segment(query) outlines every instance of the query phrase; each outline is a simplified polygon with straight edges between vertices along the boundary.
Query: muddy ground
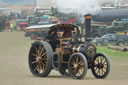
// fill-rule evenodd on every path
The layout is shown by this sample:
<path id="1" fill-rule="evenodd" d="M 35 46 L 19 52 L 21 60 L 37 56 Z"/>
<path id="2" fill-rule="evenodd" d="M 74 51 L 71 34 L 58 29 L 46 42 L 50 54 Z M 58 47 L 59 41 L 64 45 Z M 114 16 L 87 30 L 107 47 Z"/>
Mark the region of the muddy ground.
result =
<path id="1" fill-rule="evenodd" d="M 75 80 L 69 77 L 62 77 L 58 72 L 54 71 L 52 71 L 48 77 L 43 78 L 35 77 L 30 73 L 28 65 L 28 55 L 31 44 L 32 41 L 28 38 L 25 38 L 23 32 L 0 32 L 0 85 L 127 85 L 128 83 L 128 58 L 124 59 L 117 58 L 116 56 L 110 56 L 111 64 L 111 71 L 109 75 L 106 79 L 98 79 L 94 78 L 90 70 L 88 70 L 88 72 L 85 78 L 81 80 Z"/>

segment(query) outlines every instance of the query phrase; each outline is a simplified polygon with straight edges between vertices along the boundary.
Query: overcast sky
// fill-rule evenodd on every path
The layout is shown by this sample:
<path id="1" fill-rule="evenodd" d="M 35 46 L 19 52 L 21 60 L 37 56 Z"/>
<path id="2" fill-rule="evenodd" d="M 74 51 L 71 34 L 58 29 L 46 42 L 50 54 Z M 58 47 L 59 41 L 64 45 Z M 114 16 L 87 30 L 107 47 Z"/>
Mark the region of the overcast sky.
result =
<path id="1" fill-rule="evenodd" d="M 50 6 L 53 0 L 5 0 L 0 0 L 0 2 L 2 2 L 6 4 L 25 4 L 34 5 L 35 3 L 35 1 L 36 1 L 38 6 L 41 7 L 39 6 L 44 6 L 45 7 Z M 115 1 L 119 2 L 118 1 L 122 3 L 123 2 L 124 3 L 128 3 L 128 0 L 98 0 L 103 3 L 107 3 L 107 1 L 109 5 L 109 3 L 113 3 L 114 5 Z M 70 1 L 71 0 L 69 0 L 69 1 Z"/>
<path id="2" fill-rule="evenodd" d="M 35 0 L 0 0 L 0 2 L 7 4 L 35 4 Z"/>

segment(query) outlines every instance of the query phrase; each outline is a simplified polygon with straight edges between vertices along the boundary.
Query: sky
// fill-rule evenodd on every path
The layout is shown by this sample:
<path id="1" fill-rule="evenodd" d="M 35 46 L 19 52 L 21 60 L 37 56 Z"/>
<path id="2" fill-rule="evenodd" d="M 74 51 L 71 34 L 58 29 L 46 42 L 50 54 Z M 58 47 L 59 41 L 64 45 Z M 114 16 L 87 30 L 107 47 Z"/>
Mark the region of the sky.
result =
<path id="1" fill-rule="evenodd" d="M 25 4 L 34 5 L 35 3 L 35 1 L 37 1 L 37 3 L 40 7 L 40 5 L 43 5 L 49 4 L 47 5 L 51 4 L 52 1 L 54 1 L 54 0 L 0 0 L 0 2 L 7 4 Z M 114 3 L 115 1 L 119 2 L 117 1 L 122 2 L 126 3 L 127 2 L 128 4 L 128 0 L 98 0 L 101 2 L 109 2 L 107 3 L 113 2 Z M 68 0 L 71 1 L 73 0 Z M 60 1 L 61 1 L 62 0 L 60 0 Z M 46 4 L 44 4 L 44 3 L 45 3 Z"/>
<path id="2" fill-rule="evenodd" d="M 35 4 L 35 0 L 0 0 L 0 2 L 7 4 L 23 4 L 34 5 Z"/>

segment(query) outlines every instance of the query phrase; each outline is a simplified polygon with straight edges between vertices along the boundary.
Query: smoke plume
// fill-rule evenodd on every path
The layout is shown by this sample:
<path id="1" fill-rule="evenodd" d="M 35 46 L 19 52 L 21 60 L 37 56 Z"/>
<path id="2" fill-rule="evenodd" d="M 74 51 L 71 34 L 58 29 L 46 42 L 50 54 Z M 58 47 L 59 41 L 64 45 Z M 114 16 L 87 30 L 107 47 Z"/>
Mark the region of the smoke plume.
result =
<path id="1" fill-rule="evenodd" d="M 53 2 L 60 12 L 69 13 L 73 13 L 71 12 L 81 14 L 83 15 L 88 14 L 92 14 L 93 15 L 97 13 L 101 10 L 101 6 L 100 5 L 99 0 L 53 0 Z"/>

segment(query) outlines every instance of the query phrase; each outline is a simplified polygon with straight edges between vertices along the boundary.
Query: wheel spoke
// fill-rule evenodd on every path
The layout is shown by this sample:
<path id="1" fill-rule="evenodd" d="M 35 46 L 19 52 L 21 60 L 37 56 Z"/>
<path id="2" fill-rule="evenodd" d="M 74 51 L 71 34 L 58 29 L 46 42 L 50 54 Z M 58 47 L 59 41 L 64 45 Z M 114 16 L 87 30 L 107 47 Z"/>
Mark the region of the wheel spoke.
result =
<path id="1" fill-rule="evenodd" d="M 84 70 L 84 69 L 82 67 L 80 70 L 82 74 Z"/>
<path id="2" fill-rule="evenodd" d="M 105 69 L 107 69 L 107 67 L 102 67 Z"/>
<path id="3" fill-rule="evenodd" d="M 98 64 L 98 61 L 94 61 L 94 64 Z"/>
<path id="4" fill-rule="evenodd" d="M 83 63 L 83 60 L 82 60 L 77 64 L 80 65 Z"/>
<path id="5" fill-rule="evenodd" d="M 98 67 L 98 72 L 95 74 L 100 74 L 99 71 L 100 73 L 100 69 Z"/>
<path id="6" fill-rule="evenodd" d="M 43 56 L 47 54 L 46 52 L 41 55 L 42 56 Z"/>
<path id="7" fill-rule="evenodd" d="M 34 70 L 35 72 L 39 67 L 39 63 Z"/>
<path id="8" fill-rule="evenodd" d="M 43 52 L 44 50 L 44 46 L 40 51 L 40 56 Z"/>
<path id="9" fill-rule="evenodd" d="M 37 61 L 33 61 L 32 64 L 38 63 L 37 62 Z"/>
<path id="10" fill-rule="evenodd" d="M 39 45 L 39 50 L 41 50 L 41 45 Z"/>
<path id="11" fill-rule="evenodd" d="M 42 45 L 39 45 L 38 49 L 38 53 L 40 57 L 41 46 Z"/>
<path id="12" fill-rule="evenodd" d="M 102 68 L 102 74 L 103 76 L 105 72 Z"/>
<path id="13" fill-rule="evenodd" d="M 104 60 L 103 64 L 107 63 L 106 62 L 106 60 Z"/>
<path id="14" fill-rule="evenodd" d="M 106 63 L 106 59 L 105 58 L 102 64 L 105 64 Z"/>
<path id="15" fill-rule="evenodd" d="M 98 68 L 96 66 L 96 69 L 94 69 L 95 71 L 95 73 Z"/>
<path id="16" fill-rule="evenodd" d="M 39 56 L 33 53 L 32 55 L 36 57 Z"/>
<path id="17" fill-rule="evenodd" d="M 99 59 L 98 58 L 94 59 L 98 62 L 96 63 L 99 63 Z"/>
<path id="18" fill-rule="evenodd" d="M 77 73 L 79 77 L 81 74 L 79 70 L 78 71 Z"/>
<path id="19" fill-rule="evenodd" d="M 83 68 L 80 69 L 82 73 L 84 70 Z"/>
<path id="20" fill-rule="evenodd" d="M 44 70 L 44 66 L 42 66 L 42 73 Z"/>
<path id="21" fill-rule="evenodd" d="M 35 46 L 36 53 L 39 57 L 39 52 L 37 48 Z"/>
<path id="22" fill-rule="evenodd" d="M 46 64 L 44 63 L 42 63 L 45 68 L 46 66 Z"/>
<path id="23" fill-rule="evenodd" d="M 78 63 L 79 65 L 82 61 L 82 58 L 79 58 L 79 63 Z"/>
<path id="24" fill-rule="evenodd" d="M 105 73 L 107 69 L 103 68 L 103 70 Z"/>
<path id="25" fill-rule="evenodd" d="M 72 65 L 72 68 L 75 69 L 74 65 Z"/>
<path id="26" fill-rule="evenodd" d="M 105 66 L 107 66 L 107 64 L 102 64 Z"/>
<path id="27" fill-rule="evenodd" d="M 98 57 L 99 63 L 101 63 L 100 60 L 101 60 L 100 57 L 101 56 Z"/>
<path id="28" fill-rule="evenodd" d="M 101 64 L 104 58 L 101 56 L 100 57 L 100 62 Z"/>
<path id="29" fill-rule="evenodd" d="M 42 64 L 42 70 L 43 72 L 46 66 L 43 62 Z"/>
<path id="30" fill-rule="evenodd" d="M 76 57 L 75 55 L 73 59 L 75 63 L 76 65 Z"/>
<path id="31" fill-rule="evenodd" d="M 41 73 L 41 68 L 42 68 L 40 63 L 39 66 L 38 72 Z"/>
<path id="32" fill-rule="evenodd" d="M 101 64 L 104 58 L 101 56 L 100 55 L 101 59 Z"/>
<path id="33" fill-rule="evenodd" d="M 39 73 L 41 73 L 44 71 L 45 67 L 45 64 L 41 63 L 40 62 Z M 42 72 L 41 72 L 41 71 L 42 71 Z"/>
<path id="34" fill-rule="evenodd" d="M 99 69 L 99 77 L 101 73 L 101 69 Z"/>
<path id="35" fill-rule="evenodd" d="M 82 62 L 79 67 L 82 68 L 84 68 L 84 64 Z"/>
<path id="36" fill-rule="evenodd" d="M 76 64 L 75 63 L 75 60 L 72 60 L 72 65 Z"/>
<path id="37" fill-rule="evenodd" d="M 75 59 L 72 60 L 73 65 L 76 64 Z"/>
<path id="38" fill-rule="evenodd" d="M 79 57 L 80 56 L 76 57 L 76 63 L 78 64 Z"/>
<path id="39" fill-rule="evenodd" d="M 38 51 L 36 47 L 35 45 L 35 50 Z"/>
<path id="40" fill-rule="evenodd" d="M 76 69 L 75 70 L 74 68 L 73 73 L 76 74 Z"/>

